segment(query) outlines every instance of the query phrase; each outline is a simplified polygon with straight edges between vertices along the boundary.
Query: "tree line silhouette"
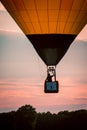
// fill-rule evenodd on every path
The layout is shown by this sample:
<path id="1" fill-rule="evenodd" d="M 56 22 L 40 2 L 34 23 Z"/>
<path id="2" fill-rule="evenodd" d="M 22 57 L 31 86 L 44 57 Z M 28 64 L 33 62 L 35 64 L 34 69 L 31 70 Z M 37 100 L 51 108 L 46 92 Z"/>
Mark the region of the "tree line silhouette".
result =
<path id="1" fill-rule="evenodd" d="M 26 105 L 21 107 L 16 111 L 12 111 L 7 113 L 0 113 L 0 130 L 65 130 L 63 129 L 72 130 L 77 130 L 75 129 L 80 130 L 78 129 L 83 130 L 87 129 L 87 110 L 79 110 L 70 112 L 68 111 L 62 111 L 56 114 L 53 114 L 49 112 L 37 113 L 35 108 L 34 108 L 30 105 Z"/>

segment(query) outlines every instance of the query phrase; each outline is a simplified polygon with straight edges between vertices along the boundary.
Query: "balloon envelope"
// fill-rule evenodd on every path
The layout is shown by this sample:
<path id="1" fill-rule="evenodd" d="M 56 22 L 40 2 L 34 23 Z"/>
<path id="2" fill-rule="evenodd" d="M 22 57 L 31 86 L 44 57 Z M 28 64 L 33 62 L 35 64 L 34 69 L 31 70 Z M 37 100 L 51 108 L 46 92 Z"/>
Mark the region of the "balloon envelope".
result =
<path id="1" fill-rule="evenodd" d="M 32 43 L 37 52 L 44 62 L 48 65 L 57 65 L 57 64 L 61 59 L 64 55 L 72 42 L 82 29 L 87 23 L 87 0 L 1 0 L 1 1 L 10 14 L 22 30 Z"/>
<path id="2" fill-rule="evenodd" d="M 75 35 L 59 34 L 41 34 L 43 35 L 39 34 L 35 35 L 37 34 L 33 35 L 27 35 L 27 36 L 33 44 L 37 52 L 46 64 L 47 65 L 57 65 L 58 61 L 59 62 L 66 52 L 74 38 L 77 36 Z"/>

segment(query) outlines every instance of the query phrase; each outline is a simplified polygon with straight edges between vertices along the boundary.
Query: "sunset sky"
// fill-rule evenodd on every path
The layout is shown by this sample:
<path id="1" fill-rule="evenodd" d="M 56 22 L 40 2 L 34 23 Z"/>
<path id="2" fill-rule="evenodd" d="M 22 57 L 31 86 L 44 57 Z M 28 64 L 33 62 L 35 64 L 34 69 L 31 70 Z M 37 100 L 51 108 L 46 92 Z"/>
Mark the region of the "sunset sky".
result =
<path id="1" fill-rule="evenodd" d="M 44 91 L 44 83 L 46 76 L 46 66 L 40 58 L 34 49 L 32 45 L 17 25 L 2 5 L 0 2 L 0 112 L 5 112 L 13 110 L 17 110 L 20 106 L 27 104 L 29 104 L 36 108 L 36 111 L 41 112 L 48 111 L 56 113 L 60 111 L 67 110 L 71 111 L 74 110 L 83 109 L 87 109 L 87 24 L 74 41 L 66 54 L 57 66 L 56 71 L 57 69 L 57 79 L 59 82 L 59 93 L 55 94 L 45 94 Z"/>

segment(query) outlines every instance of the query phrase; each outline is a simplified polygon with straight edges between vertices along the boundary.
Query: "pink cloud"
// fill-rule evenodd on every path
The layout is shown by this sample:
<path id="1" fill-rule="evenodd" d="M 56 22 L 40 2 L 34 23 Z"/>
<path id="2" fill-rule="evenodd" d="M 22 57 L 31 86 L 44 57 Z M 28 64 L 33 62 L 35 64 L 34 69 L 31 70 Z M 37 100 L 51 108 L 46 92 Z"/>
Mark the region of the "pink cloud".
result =
<path id="1" fill-rule="evenodd" d="M 61 80 L 65 82 L 62 83 L 66 84 L 65 86 L 60 84 L 60 92 L 56 94 L 45 94 L 44 91 L 43 83 L 38 84 L 38 80 L 34 79 L 33 78 L 30 83 L 29 80 L 31 79 L 17 79 L 1 80 L 0 83 L 0 108 L 17 108 L 25 104 L 30 104 L 39 110 L 42 109 L 42 110 L 45 109 L 50 108 L 49 110 L 53 109 L 53 106 L 55 110 L 55 106 L 61 107 L 65 105 L 65 106 L 69 106 L 71 103 L 72 105 L 79 104 L 87 104 L 87 99 L 86 101 L 87 95 L 87 90 L 86 88 L 87 84 L 76 84 L 75 86 L 75 82 L 72 80 L 68 78 L 63 79 Z M 72 85 L 69 86 L 69 84 L 70 84 Z M 68 87 L 67 86 L 68 83 Z"/>

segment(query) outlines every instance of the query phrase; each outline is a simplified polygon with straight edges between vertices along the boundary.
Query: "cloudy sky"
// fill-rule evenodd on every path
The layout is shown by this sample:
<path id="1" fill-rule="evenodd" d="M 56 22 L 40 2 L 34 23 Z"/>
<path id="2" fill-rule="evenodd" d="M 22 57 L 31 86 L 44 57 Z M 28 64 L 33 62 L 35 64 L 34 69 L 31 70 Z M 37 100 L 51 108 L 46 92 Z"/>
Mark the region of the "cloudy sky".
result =
<path id="1" fill-rule="evenodd" d="M 43 90 L 44 90 L 44 81 L 46 77 L 46 66 L 37 54 L 32 45 L 17 25 L 8 13 L 4 8 L 0 2 L 0 112 L 3 112 L 17 109 L 21 106 L 27 104 L 29 104 L 36 108 L 36 110 L 41 112 L 46 111 L 54 112 L 56 113 L 60 111 L 67 110 L 72 111 L 70 110 L 87 109 L 87 24 L 74 41 L 66 54 L 57 66 L 56 71 L 57 69 L 57 81 L 58 79 L 60 85 L 59 92 L 60 93 L 54 94 L 45 94 Z"/>

